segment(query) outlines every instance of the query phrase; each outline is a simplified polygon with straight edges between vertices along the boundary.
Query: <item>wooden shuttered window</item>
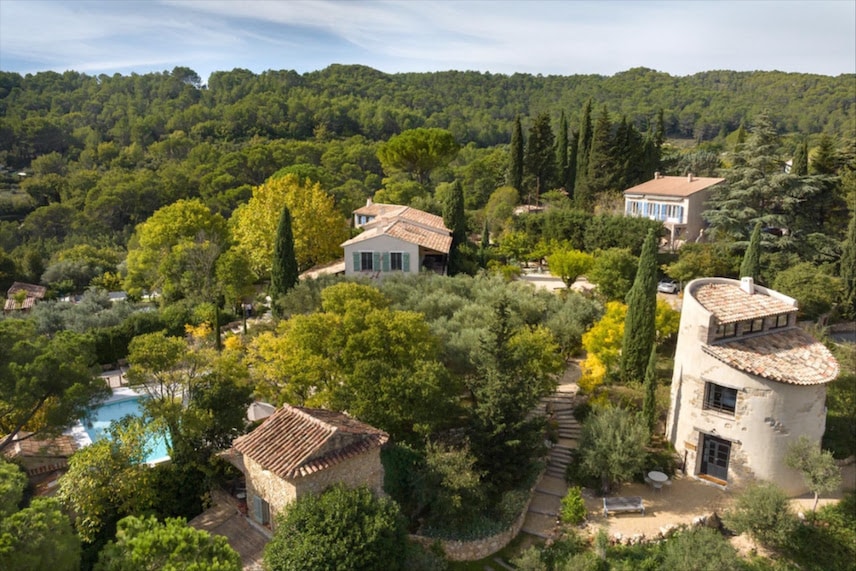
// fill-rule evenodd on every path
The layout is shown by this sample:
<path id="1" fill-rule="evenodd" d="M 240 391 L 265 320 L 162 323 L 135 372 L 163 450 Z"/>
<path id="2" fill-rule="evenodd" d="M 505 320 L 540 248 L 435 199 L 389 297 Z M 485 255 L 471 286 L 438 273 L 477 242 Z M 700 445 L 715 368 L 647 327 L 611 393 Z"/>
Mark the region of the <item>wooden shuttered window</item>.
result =
<path id="1" fill-rule="evenodd" d="M 382 271 L 385 272 L 389 272 L 390 270 L 390 253 L 386 252 L 384 252 L 382 256 Z"/>
<path id="2" fill-rule="evenodd" d="M 408 252 L 403 252 L 402 257 L 402 271 L 406 272 L 410 272 L 410 253 Z"/>
<path id="3" fill-rule="evenodd" d="M 353 255 L 353 261 L 354 271 L 357 272 L 361 271 L 360 256 L 360 252 L 354 252 Z"/>

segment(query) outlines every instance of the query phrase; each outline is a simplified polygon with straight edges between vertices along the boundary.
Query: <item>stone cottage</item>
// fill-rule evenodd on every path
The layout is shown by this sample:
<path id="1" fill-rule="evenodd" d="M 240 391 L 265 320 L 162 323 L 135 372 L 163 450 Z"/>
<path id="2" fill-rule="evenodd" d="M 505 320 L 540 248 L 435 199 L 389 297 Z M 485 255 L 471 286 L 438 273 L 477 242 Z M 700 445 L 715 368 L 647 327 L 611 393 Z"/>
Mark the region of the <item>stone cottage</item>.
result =
<path id="1" fill-rule="evenodd" d="M 366 486 L 378 493 L 382 493 L 383 471 L 380 459 L 380 448 L 389 440 L 386 433 L 341 413 L 325 410 L 284 405 L 254 430 L 234 441 L 230 460 L 241 469 L 245 476 L 248 512 L 251 518 L 261 525 L 274 526 L 276 515 L 289 503 L 306 494 L 322 492 L 331 485 L 340 483 L 350 487 Z"/>
<path id="2" fill-rule="evenodd" d="M 780 293 L 754 284 L 752 279 L 703 278 L 690 282 L 685 289 L 671 391 L 671 401 L 667 425 L 667 436 L 683 459 L 687 475 L 724 487 L 740 487 L 755 479 L 774 482 L 793 496 L 806 490 L 801 474 L 785 466 L 784 457 L 790 444 L 803 435 L 820 444 L 825 428 L 826 385 L 837 377 L 840 368 L 828 349 L 797 326 L 797 301 Z"/>

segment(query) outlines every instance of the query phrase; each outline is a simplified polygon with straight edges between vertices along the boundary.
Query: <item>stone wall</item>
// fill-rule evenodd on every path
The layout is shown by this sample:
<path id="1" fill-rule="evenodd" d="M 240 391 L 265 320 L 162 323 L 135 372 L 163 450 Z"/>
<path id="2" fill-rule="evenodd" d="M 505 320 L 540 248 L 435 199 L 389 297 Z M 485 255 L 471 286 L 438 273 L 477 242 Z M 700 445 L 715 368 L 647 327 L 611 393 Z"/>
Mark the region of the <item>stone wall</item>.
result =
<path id="1" fill-rule="evenodd" d="M 451 561 L 473 561 L 482 559 L 500 550 L 510 543 L 518 534 L 524 523 L 534 494 L 535 485 L 529 491 L 529 499 L 523 508 L 521 513 L 515 520 L 508 529 L 495 535 L 476 540 L 468 541 L 446 540 L 411 534 L 410 539 L 427 548 L 439 543 L 447 559 Z M 540 481 L 540 477 L 535 481 Z"/>

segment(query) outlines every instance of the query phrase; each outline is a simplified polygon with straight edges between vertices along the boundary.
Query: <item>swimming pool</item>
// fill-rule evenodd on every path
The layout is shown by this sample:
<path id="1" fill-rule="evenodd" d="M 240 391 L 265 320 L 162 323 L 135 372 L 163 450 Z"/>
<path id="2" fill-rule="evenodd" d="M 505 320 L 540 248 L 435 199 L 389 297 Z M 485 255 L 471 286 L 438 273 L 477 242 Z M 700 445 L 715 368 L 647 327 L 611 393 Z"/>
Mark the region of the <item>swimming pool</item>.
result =
<path id="1" fill-rule="evenodd" d="M 112 422 L 129 415 L 134 416 L 142 416 L 140 400 L 146 398 L 140 395 L 133 394 L 129 395 L 120 395 L 109 400 L 95 410 L 90 420 L 83 425 L 83 429 L 88 436 L 91 443 L 109 437 L 108 430 Z M 149 464 L 155 464 L 169 460 L 166 435 L 153 435 L 149 440 L 150 450 L 145 462 Z"/>

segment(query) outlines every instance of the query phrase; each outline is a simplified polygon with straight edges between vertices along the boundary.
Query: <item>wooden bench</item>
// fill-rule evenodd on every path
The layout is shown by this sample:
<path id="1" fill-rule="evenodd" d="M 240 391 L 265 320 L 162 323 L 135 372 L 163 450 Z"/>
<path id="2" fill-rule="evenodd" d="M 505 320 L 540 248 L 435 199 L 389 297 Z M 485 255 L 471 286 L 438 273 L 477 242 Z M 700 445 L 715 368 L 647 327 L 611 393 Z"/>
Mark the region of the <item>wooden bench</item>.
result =
<path id="1" fill-rule="evenodd" d="M 644 516 L 645 510 L 642 498 L 638 496 L 634 496 L 630 497 L 603 497 L 603 510 L 606 517 L 612 512 L 614 513 L 640 511 Z"/>

